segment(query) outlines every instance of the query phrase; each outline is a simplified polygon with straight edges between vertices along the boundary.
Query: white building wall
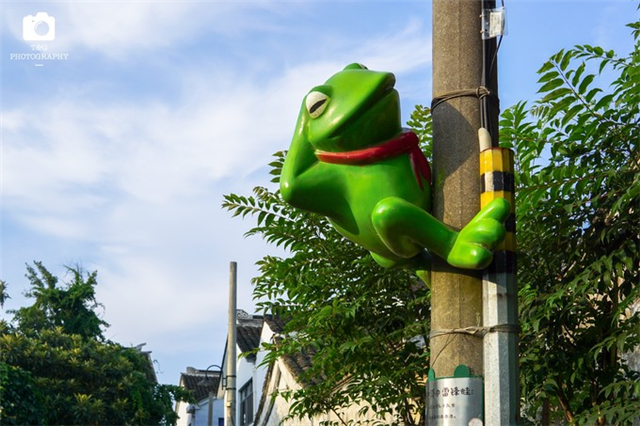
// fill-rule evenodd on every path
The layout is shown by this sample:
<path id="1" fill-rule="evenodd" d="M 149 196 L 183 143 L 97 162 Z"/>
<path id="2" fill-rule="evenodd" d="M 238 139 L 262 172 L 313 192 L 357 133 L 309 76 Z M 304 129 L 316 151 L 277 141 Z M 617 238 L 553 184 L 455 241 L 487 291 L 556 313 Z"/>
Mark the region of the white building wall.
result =
<path id="1" fill-rule="evenodd" d="M 175 410 L 178 416 L 178 419 L 176 423 L 176 426 L 189 426 L 188 419 L 187 409 L 190 404 L 183 401 L 178 401 L 176 404 L 176 408 Z"/>
<path id="2" fill-rule="evenodd" d="M 191 404 L 183 402 L 179 402 L 176 411 L 179 417 L 176 426 L 209 426 L 208 421 L 209 399 L 207 398 L 202 400 L 198 403 L 193 405 L 195 409 L 193 413 L 188 413 L 187 410 Z M 220 399 L 214 399 L 212 406 L 212 426 L 218 426 L 224 424 L 219 422 L 219 418 L 224 420 L 224 401 Z"/>
<path id="3" fill-rule="evenodd" d="M 263 365 L 267 352 L 261 349 L 256 355 L 256 359 L 254 377 L 254 383 L 255 385 L 254 390 L 255 394 L 254 399 L 254 413 L 257 413 L 258 408 L 268 369 L 268 365 Z M 264 342 L 271 342 L 274 334 L 266 322 L 263 325 L 261 333 L 260 344 Z"/>
<path id="4" fill-rule="evenodd" d="M 266 367 L 258 367 L 257 356 L 254 362 L 245 357 L 240 357 L 236 363 L 236 391 L 235 402 L 236 424 L 238 426 L 242 425 L 241 412 L 240 413 L 241 406 L 240 391 L 251 379 L 253 390 L 253 410 L 254 416 L 257 411 L 262 389 L 266 374 Z M 223 370 L 226 376 L 226 370 L 227 354 L 225 352 Z M 224 395 L 225 402 L 227 398 L 227 393 L 223 390 Z M 239 355 L 241 352 L 239 347 L 236 348 Z"/>
<path id="5" fill-rule="evenodd" d="M 359 415 L 359 410 L 364 406 L 360 405 L 354 405 L 340 412 L 340 418 L 335 413 L 331 413 L 320 416 L 300 420 L 296 419 L 283 420 L 289 413 L 290 403 L 281 397 L 277 397 L 273 403 L 267 396 L 260 419 L 256 419 L 254 426 L 317 426 L 323 421 L 345 422 L 371 420 L 376 419 L 375 414 L 371 411 L 365 416 Z M 260 393 L 264 390 L 271 396 L 276 390 L 283 391 L 300 389 L 300 386 L 296 380 L 282 360 L 278 360 L 274 366 L 270 379 L 265 390 L 261 384 Z M 261 341 L 270 342 L 274 334 L 265 322 L 261 337 Z M 258 353 L 256 365 L 258 365 L 264 360 L 266 353 L 262 351 Z M 262 371 L 266 378 L 266 366 Z M 261 382 L 264 384 L 264 377 Z"/>
<path id="6" fill-rule="evenodd" d="M 187 426 L 209 426 L 208 422 L 209 404 L 209 400 L 208 398 L 201 401 L 200 402 L 193 416 L 195 421 Z M 215 426 L 224 425 L 224 401 L 220 399 L 214 399 L 212 406 L 212 422 L 211 426 Z M 222 419 L 222 423 L 220 423 L 220 419 Z"/>
<path id="7" fill-rule="evenodd" d="M 246 358 L 242 357 L 237 362 L 237 370 L 236 374 L 237 378 L 236 383 L 236 425 L 243 425 L 240 410 L 241 406 L 240 391 L 249 381 L 254 379 L 254 372 L 255 362 L 251 362 Z M 253 396 L 254 402 L 256 397 L 259 393 L 259 388 L 257 390 L 255 380 L 252 384 L 253 390 Z M 240 353 L 240 349 L 238 348 L 236 353 Z M 255 412 L 255 405 L 254 407 L 254 414 Z"/>

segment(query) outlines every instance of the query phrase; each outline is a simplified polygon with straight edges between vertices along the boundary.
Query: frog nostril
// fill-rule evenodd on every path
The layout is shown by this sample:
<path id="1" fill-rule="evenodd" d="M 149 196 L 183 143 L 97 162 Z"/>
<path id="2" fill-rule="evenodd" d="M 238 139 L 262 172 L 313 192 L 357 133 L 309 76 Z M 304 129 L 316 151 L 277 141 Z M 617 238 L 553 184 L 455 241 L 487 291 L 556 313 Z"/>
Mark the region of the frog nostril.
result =
<path id="1" fill-rule="evenodd" d="M 329 98 L 326 94 L 318 91 L 311 91 L 307 96 L 305 103 L 309 114 L 311 118 L 315 118 L 319 116 L 323 113 L 326 108 Z"/>

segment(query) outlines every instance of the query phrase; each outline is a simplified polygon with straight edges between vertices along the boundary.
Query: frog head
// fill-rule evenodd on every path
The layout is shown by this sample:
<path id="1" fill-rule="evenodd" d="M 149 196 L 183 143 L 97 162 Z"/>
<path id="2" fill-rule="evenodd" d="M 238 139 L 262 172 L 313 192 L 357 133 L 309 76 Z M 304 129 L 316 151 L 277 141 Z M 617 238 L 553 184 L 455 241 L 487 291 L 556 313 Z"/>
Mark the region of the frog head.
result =
<path id="1" fill-rule="evenodd" d="M 306 95 L 301 108 L 299 123 L 309 143 L 317 150 L 332 152 L 343 152 L 363 149 L 380 143 L 397 135 L 401 130 L 401 124 L 398 92 L 394 89 L 395 77 L 392 73 L 371 71 L 362 65 L 354 63 L 349 65 L 327 80 L 325 84 L 315 87 Z"/>

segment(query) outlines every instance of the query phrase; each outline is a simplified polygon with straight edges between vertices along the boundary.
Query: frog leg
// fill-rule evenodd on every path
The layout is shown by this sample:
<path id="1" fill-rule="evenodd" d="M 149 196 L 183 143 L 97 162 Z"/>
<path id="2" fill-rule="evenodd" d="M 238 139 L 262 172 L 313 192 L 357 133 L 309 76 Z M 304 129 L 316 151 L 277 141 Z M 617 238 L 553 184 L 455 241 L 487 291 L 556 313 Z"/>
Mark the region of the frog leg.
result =
<path id="1" fill-rule="evenodd" d="M 493 257 L 492 251 L 504 238 L 505 232 L 503 224 L 509 213 L 509 203 L 502 199 L 495 199 L 484 208 L 459 232 L 453 230 L 419 207 L 403 199 L 395 197 L 389 197 L 378 202 L 372 214 L 372 223 L 381 239 L 391 252 L 402 258 L 410 258 L 415 256 L 424 248 L 444 259 L 453 266 L 468 269 L 481 269 L 489 265 Z"/>

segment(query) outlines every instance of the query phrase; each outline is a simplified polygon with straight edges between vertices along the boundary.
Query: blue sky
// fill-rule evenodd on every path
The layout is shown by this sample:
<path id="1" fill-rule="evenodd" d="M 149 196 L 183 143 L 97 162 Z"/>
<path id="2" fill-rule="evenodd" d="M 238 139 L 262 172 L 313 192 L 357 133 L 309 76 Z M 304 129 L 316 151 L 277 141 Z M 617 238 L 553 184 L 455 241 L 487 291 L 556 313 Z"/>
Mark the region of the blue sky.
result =
<path id="1" fill-rule="evenodd" d="M 234 219 L 220 207 L 224 193 L 248 194 L 257 185 L 270 186 L 267 166 L 273 153 L 288 147 L 301 101 L 306 92 L 352 61 L 396 74 L 405 120 L 415 104 L 429 104 L 431 97 L 431 2 L 418 1 L 333 2 L 311 1 L 95 1 L 37 2 L 4 0 L 1 5 L 1 138 L 2 142 L 0 278 L 8 282 L 10 298 L 4 309 L 14 309 L 28 303 L 21 294 L 27 287 L 24 264 L 37 259 L 63 278 L 65 265 L 81 264 L 87 271 L 98 270 L 98 300 L 105 305 L 104 319 L 111 324 L 106 337 L 126 345 L 145 343 L 157 361 L 160 381 L 175 384 L 187 366 L 202 368 L 221 361 L 226 333 L 227 297 L 229 261 L 238 261 L 238 307 L 253 312 L 250 280 L 256 273 L 254 263 L 264 255 L 281 253 L 257 238 L 242 238 L 253 222 Z M 632 39 L 624 24 L 637 19 L 636 2 L 628 0 L 590 1 L 548 1 L 506 0 L 508 30 L 499 54 L 500 97 L 503 108 L 536 96 L 536 70 L 557 50 L 579 44 L 599 45 L 623 54 L 631 50 Z M 24 41 L 23 17 L 46 11 L 55 21 L 55 40 Z M 59 54 L 60 60 L 18 59 L 32 53 Z"/>

